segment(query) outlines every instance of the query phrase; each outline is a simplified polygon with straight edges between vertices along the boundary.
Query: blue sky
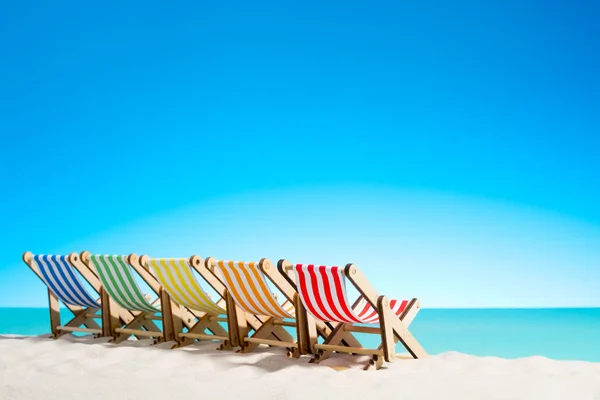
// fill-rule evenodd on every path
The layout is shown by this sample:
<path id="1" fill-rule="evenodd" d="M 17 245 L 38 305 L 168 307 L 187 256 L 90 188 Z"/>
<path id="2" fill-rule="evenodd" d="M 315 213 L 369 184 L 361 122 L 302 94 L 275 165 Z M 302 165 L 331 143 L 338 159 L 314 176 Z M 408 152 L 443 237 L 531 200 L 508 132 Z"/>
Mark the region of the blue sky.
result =
<path id="1" fill-rule="evenodd" d="M 599 6 L 591 2 L 541 1 L 479 2 L 278 2 L 164 3 L 147 1 L 119 3 L 29 2 L 3 4 L 0 16 L 0 130 L 2 137 L 0 168 L 5 193 L 0 200 L 0 217 L 4 233 L 0 248 L 0 305 L 44 305 L 44 289 L 19 258 L 26 249 L 40 253 L 79 251 L 156 253 L 160 256 L 213 255 L 225 258 L 286 258 L 300 262 L 358 264 L 391 296 L 417 296 L 430 306 L 600 306 L 600 187 L 597 182 L 600 169 L 600 59 L 597 52 Z"/>

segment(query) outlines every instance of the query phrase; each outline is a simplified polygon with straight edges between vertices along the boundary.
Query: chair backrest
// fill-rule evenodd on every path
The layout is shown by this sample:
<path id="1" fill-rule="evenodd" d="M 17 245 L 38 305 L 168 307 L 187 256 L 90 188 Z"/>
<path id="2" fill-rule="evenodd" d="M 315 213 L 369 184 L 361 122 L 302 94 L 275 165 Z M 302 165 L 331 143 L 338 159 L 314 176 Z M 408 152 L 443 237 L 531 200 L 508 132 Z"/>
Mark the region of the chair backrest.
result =
<path id="1" fill-rule="evenodd" d="M 352 304 L 347 299 L 344 267 L 334 266 L 319 266 L 298 264 L 292 267 L 296 276 L 296 283 L 301 300 L 308 312 L 314 317 L 322 321 L 328 321 L 346 323 L 378 323 L 377 311 L 366 302 L 367 307 L 357 308 L 358 313 L 353 312 Z"/>
<path id="2" fill-rule="evenodd" d="M 203 289 L 194 276 L 188 259 L 164 258 L 151 258 L 148 262 L 160 284 L 169 294 L 175 302 L 190 309 L 213 314 L 226 314 L 226 310 L 215 303 Z"/>
<path id="3" fill-rule="evenodd" d="M 265 277 L 258 267 L 258 263 L 252 262 L 240 262 L 216 260 L 215 270 L 219 271 L 227 288 L 229 293 L 233 298 L 236 304 L 245 311 L 254 315 L 268 316 L 279 318 L 294 318 L 293 314 L 287 311 L 281 306 L 269 288 Z"/>
<path id="4" fill-rule="evenodd" d="M 43 281 L 52 292 L 56 295 L 58 299 L 67 304 L 79 306 L 83 307 L 100 308 L 99 303 L 88 292 L 85 288 L 75 272 L 73 267 L 68 260 L 68 256 L 60 255 L 34 255 L 33 260 L 39 268 Z"/>
<path id="5" fill-rule="evenodd" d="M 139 287 L 132 273 L 131 268 L 127 260 L 127 256 L 109 255 L 90 255 L 90 261 L 96 270 L 104 288 L 112 299 L 119 305 L 124 308 L 129 310 L 155 313 L 161 311 L 149 303 L 144 296 Z"/>

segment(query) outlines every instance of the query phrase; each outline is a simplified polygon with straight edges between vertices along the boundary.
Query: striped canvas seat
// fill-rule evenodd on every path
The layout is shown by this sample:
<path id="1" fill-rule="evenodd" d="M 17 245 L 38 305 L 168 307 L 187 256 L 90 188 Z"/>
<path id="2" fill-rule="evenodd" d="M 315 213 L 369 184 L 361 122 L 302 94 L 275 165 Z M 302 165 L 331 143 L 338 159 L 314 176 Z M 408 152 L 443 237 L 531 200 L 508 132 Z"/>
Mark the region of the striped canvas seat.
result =
<path id="1" fill-rule="evenodd" d="M 226 310 L 212 301 L 194 276 L 188 259 L 174 258 L 151 258 L 148 262 L 160 284 L 165 289 L 175 302 L 190 309 L 213 314 L 226 314 Z"/>
<path id="2" fill-rule="evenodd" d="M 293 303 L 291 302 L 286 302 L 280 307 L 282 307 L 284 311 L 292 316 L 294 316 L 295 312 L 295 307 Z"/>
<path id="3" fill-rule="evenodd" d="M 67 256 L 49 255 L 34 255 L 33 260 L 37 265 L 41 273 L 41 277 L 49 289 L 56 295 L 58 299 L 67 304 L 84 307 L 95 308 L 100 308 L 99 304 L 88 292 L 82 284 L 69 261 Z"/>
<path id="4" fill-rule="evenodd" d="M 293 307 L 282 307 L 270 290 L 264 275 L 258 267 L 258 263 L 252 262 L 239 262 L 218 260 L 215 269 L 221 273 L 224 283 L 235 302 L 239 307 L 250 314 L 280 318 L 294 318 Z"/>
<path id="5" fill-rule="evenodd" d="M 354 310 L 355 315 L 364 322 L 362 323 L 373 324 L 379 324 L 379 318 L 377 310 L 372 307 L 363 297 L 359 303 Z M 392 299 L 390 302 L 390 307 L 393 313 L 399 318 L 403 312 L 406 308 L 408 304 L 408 300 L 396 300 Z"/>
<path id="6" fill-rule="evenodd" d="M 96 270 L 104 288 L 112 299 L 119 305 L 127 310 L 155 313 L 161 310 L 151 305 L 146 299 L 140 289 L 133 275 L 127 260 L 127 256 L 109 255 L 90 255 L 90 261 Z"/>
<path id="7" fill-rule="evenodd" d="M 296 276 L 296 281 L 301 300 L 309 313 L 319 320 L 346 323 L 379 324 L 378 312 L 366 300 L 362 299 L 354 310 L 347 297 L 345 276 L 343 267 L 333 266 L 332 267 L 297 264 L 293 269 Z M 397 317 L 403 312 L 409 301 L 390 300 L 390 306 Z"/>

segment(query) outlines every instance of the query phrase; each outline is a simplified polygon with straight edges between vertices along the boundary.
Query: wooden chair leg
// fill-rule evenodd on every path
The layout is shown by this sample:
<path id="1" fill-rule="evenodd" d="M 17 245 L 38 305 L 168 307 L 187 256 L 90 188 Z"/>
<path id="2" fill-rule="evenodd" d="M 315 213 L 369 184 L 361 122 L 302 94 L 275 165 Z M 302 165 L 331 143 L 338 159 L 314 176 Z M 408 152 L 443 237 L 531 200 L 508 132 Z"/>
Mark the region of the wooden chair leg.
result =
<path id="1" fill-rule="evenodd" d="M 300 354 L 313 354 L 314 350 L 314 345 L 318 340 L 318 335 L 315 321 L 313 317 L 308 314 L 297 292 L 294 296 L 295 313 L 296 321 L 296 330 L 298 346 L 298 350 Z"/>
<path id="2" fill-rule="evenodd" d="M 50 316 L 51 334 L 51 338 L 58 338 L 62 333 L 58 331 L 57 327 L 60 326 L 60 306 L 59 301 L 56 295 L 48 288 L 48 296 Z"/>
<path id="3" fill-rule="evenodd" d="M 172 320 L 173 332 L 173 340 L 176 341 L 178 340 L 178 333 L 182 331 L 184 326 L 181 311 L 181 307 L 170 298 L 170 311 Z"/>
<path id="4" fill-rule="evenodd" d="M 374 355 L 370 361 L 363 367 L 363 370 L 379 370 L 383 365 L 383 361 L 384 363 L 383 357 L 378 355 Z"/>
<path id="5" fill-rule="evenodd" d="M 388 362 L 393 362 L 395 359 L 395 344 L 392 321 L 395 317 L 389 305 L 389 299 L 385 296 L 380 296 L 377 303 L 379 315 L 382 343 L 384 356 L 384 360 Z"/>
<path id="6" fill-rule="evenodd" d="M 309 363 L 317 363 L 328 357 L 328 355 L 324 355 L 324 350 L 319 349 L 317 350 L 314 346 L 318 341 L 316 320 L 312 316 L 308 315 L 307 318 L 307 324 L 308 334 L 310 342 L 309 350 L 313 357 L 309 361 Z M 332 335 L 330 334 L 328 338 Z"/>
<path id="7" fill-rule="evenodd" d="M 161 342 L 178 341 L 178 333 L 182 331 L 183 325 L 179 310 L 179 306 L 172 301 L 166 290 L 161 288 L 159 294 L 161 301 L 161 313 L 163 325 L 163 336 L 157 341 Z"/>
<path id="8" fill-rule="evenodd" d="M 246 344 L 244 338 L 248 337 L 249 328 L 245 312 L 236 305 L 232 297 L 227 292 L 226 296 L 227 302 L 227 309 L 229 333 L 230 341 L 232 346 L 243 348 Z"/>
<path id="9" fill-rule="evenodd" d="M 113 337 L 114 331 L 113 333 L 114 322 L 115 322 L 111 312 L 110 298 L 107 292 L 102 287 L 101 292 L 102 320 L 102 336 L 107 337 Z"/>

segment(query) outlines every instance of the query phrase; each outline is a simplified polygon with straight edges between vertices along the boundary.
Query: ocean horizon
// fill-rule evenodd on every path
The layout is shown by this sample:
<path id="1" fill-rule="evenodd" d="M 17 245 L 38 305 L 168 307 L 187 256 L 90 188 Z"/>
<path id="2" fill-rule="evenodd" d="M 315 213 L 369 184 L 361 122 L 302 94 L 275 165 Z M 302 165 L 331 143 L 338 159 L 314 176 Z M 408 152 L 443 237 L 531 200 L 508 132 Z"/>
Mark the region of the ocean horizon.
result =
<path id="1" fill-rule="evenodd" d="M 525 357 L 540 356 L 558 360 L 574 360 L 600 362 L 600 346 L 598 346 L 598 336 L 600 332 L 600 306 L 586 308 L 423 308 L 412 323 L 409 329 L 430 355 L 448 352 L 456 352 L 479 356 L 491 356 L 511 359 Z M 48 308 L 38 307 L 0 307 L 0 335 L 14 335 L 37 336 L 50 333 Z M 375 347 L 379 344 L 376 337 L 362 333 L 359 338 L 365 347 Z M 69 320 L 71 313 L 67 308 L 61 308 L 61 319 L 63 323 Z M 404 352 L 402 345 L 398 343 L 397 352 Z"/>

